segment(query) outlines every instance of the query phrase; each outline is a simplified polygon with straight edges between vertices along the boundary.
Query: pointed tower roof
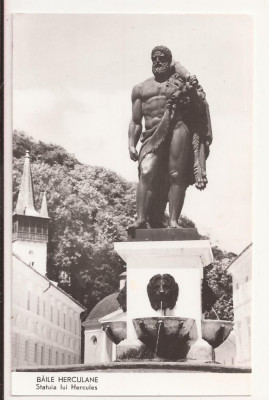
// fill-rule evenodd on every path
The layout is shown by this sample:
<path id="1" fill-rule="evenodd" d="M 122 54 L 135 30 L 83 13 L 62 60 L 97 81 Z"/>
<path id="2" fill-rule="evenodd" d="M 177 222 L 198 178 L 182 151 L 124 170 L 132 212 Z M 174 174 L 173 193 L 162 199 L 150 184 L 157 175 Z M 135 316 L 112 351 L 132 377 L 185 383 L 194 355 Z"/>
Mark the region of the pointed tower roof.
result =
<path id="1" fill-rule="evenodd" d="M 40 216 L 46 218 L 50 217 L 48 215 L 47 203 L 46 196 L 46 192 L 44 192 L 42 200 L 42 203 L 40 211 Z"/>
<path id="2" fill-rule="evenodd" d="M 20 215 L 35 216 L 39 216 L 39 213 L 36 211 L 34 203 L 34 194 L 33 190 L 31 170 L 30 161 L 29 151 L 26 152 L 24 163 L 24 167 L 22 176 L 20 189 L 16 206 L 15 213 Z"/>

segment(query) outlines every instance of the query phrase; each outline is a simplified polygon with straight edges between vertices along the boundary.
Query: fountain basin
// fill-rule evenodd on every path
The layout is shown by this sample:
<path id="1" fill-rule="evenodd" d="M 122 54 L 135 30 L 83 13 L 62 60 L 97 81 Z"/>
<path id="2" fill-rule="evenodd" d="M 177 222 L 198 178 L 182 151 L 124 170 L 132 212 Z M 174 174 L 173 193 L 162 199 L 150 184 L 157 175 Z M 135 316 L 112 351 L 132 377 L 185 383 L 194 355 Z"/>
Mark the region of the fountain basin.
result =
<path id="1" fill-rule="evenodd" d="M 143 343 L 158 357 L 173 360 L 185 359 L 192 343 L 198 338 L 196 324 L 194 319 L 166 316 L 159 317 L 153 317 L 132 319 L 139 340 Z"/>
<path id="2" fill-rule="evenodd" d="M 106 322 L 103 322 L 102 325 L 103 329 L 110 340 L 117 345 L 118 344 L 127 337 L 126 328 L 126 321 L 110 321 Z"/>
<path id="3" fill-rule="evenodd" d="M 214 349 L 221 345 L 227 338 L 232 330 L 233 328 L 233 323 L 229 321 L 221 320 L 202 320 L 202 338 L 210 344 Z"/>

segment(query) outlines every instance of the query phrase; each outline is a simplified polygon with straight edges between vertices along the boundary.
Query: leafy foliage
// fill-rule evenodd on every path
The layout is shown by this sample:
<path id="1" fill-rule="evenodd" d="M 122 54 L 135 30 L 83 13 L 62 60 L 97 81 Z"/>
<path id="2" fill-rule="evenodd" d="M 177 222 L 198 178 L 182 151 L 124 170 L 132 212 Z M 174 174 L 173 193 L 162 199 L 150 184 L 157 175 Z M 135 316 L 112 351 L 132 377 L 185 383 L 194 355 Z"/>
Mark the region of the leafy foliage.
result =
<path id="1" fill-rule="evenodd" d="M 48 277 L 59 282 L 59 286 L 83 304 L 90 310 L 100 300 L 118 289 L 119 274 L 124 271 L 124 263 L 114 251 L 113 246 L 114 242 L 125 240 L 127 227 L 133 223 L 135 216 L 135 184 L 128 182 L 120 177 L 114 172 L 101 167 L 94 167 L 81 164 L 61 147 L 35 140 L 22 132 L 15 131 L 13 137 L 13 202 L 15 207 L 18 194 L 26 149 L 30 151 L 33 182 L 37 211 L 41 206 L 43 192 L 46 192 L 50 219 L 47 269 Z M 210 287 L 219 298 L 213 307 L 219 318 L 228 319 L 232 316 L 232 288 L 230 278 L 226 273 L 221 261 L 224 256 L 231 260 L 235 256 L 231 253 L 224 253 L 218 248 L 213 249 L 216 260 L 213 265 L 207 268 L 205 276 Z M 194 223 L 186 217 L 181 217 L 180 224 L 186 227 L 195 227 Z M 212 310 L 206 314 L 211 318 L 217 318 Z"/>
<path id="2" fill-rule="evenodd" d="M 213 253 L 214 257 L 214 261 L 212 264 L 205 268 L 204 277 L 213 291 L 217 298 L 217 299 L 211 310 L 205 313 L 205 317 L 213 319 L 233 320 L 233 309 L 232 286 L 232 279 L 231 275 L 227 273 L 227 268 L 229 264 L 233 261 L 236 256 L 237 255 L 231 252 L 227 253 L 228 252 L 223 251 L 216 246 L 212 248 Z"/>
<path id="3" fill-rule="evenodd" d="M 33 138 L 27 135 L 23 132 L 14 130 L 13 135 L 13 156 L 16 158 L 20 158 L 25 156 L 26 149 L 30 151 L 32 163 L 37 161 L 42 162 L 42 161 L 50 165 L 58 164 L 70 168 L 74 168 L 75 165 L 79 163 L 76 158 L 68 153 L 60 146 L 52 144 L 46 144 L 41 141 L 36 142 Z"/>

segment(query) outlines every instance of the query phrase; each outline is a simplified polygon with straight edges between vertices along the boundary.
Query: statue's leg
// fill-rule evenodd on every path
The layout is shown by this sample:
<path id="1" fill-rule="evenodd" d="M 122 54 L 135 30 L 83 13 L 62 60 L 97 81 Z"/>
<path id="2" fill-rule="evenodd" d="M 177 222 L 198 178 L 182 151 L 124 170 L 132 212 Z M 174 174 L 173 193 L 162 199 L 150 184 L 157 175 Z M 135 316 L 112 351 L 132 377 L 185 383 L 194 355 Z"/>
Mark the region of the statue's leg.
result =
<path id="1" fill-rule="evenodd" d="M 168 174 L 168 159 L 170 147 L 170 142 L 165 144 L 162 148 L 158 149 L 158 166 L 153 183 L 153 190 L 152 201 L 148 203 L 148 210 L 149 212 L 148 217 L 148 221 L 151 228 L 163 228 L 167 227 L 167 222 L 165 216 L 165 211 L 168 200 L 168 195 L 170 186 Z"/>
<path id="2" fill-rule="evenodd" d="M 137 188 L 136 203 L 137 201 L 137 220 L 133 227 L 137 228 L 145 228 L 147 220 L 148 212 L 152 198 L 152 194 L 153 180 L 156 174 L 158 163 L 158 156 L 153 153 L 148 153 L 145 157 L 141 163 L 140 168 L 140 177 L 139 182 Z"/>
<path id="3" fill-rule="evenodd" d="M 176 125 L 173 131 L 170 150 L 169 161 L 169 174 L 170 182 L 169 201 L 170 227 L 175 228 L 179 228 L 178 221 L 184 202 L 186 189 L 188 185 L 187 180 L 188 169 L 190 164 L 189 160 L 191 147 L 191 136 L 187 127 L 181 120 Z"/>

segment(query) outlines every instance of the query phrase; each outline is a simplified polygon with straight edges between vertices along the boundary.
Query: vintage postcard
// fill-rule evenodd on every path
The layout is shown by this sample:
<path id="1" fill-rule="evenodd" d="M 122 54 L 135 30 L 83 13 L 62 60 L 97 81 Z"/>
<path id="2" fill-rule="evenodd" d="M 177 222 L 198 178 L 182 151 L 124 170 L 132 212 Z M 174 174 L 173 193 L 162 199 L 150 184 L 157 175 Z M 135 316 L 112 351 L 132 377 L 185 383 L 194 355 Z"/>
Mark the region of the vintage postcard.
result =
<path id="1" fill-rule="evenodd" d="M 54 12 L 22 12 L 15 6 L 9 16 L 9 76 L 7 127 L 9 131 L 6 160 L 10 173 L 8 182 L 10 205 L 6 220 L 7 247 L 6 262 L 9 296 L 6 300 L 6 396 L 87 397 L 141 397 L 216 398 L 220 396 L 248 398 L 252 396 L 253 342 L 253 245 L 252 201 L 253 197 L 254 73 L 255 13 L 156 12 L 111 12 L 110 8 L 90 12 L 58 10 Z"/>

